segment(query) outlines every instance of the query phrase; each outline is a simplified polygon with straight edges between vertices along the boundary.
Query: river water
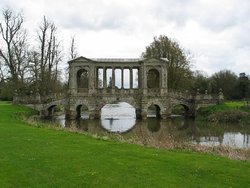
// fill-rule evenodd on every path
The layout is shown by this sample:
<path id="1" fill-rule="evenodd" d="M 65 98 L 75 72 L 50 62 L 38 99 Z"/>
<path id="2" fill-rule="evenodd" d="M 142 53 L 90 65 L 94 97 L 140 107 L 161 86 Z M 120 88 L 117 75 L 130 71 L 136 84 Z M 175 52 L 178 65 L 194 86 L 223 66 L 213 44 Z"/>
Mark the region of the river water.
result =
<path id="1" fill-rule="evenodd" d="M 121 103 L 117 104 L 110 104 L 103 107 L 100 120 L 88 120 L 88 115 L 83 113 L 80 119 L 73 121 L 65 121 L 64 115 L 55 117 L 55 121 L 63 127 L 73 129 L 80 132 L 87 132 L 96 135 L 103 136 L 108 134 L 109 136 L 113 134 L 118 135 L 125 140 L 131 140 L 146 145 L 165 147 L 174 143 L 189 143 L 198 145 L 215 146 L 219 145 L 232 147 L 233 148 L 250 148 L 250 126 L 242 126 L 235 124 L 217 124 L 198 122 L 191 120 L 186 120 L 182 118 L 174 118 L 166 120 L 160 120 L 155 118 L 149 118 L 146 120 L 136 120 L 135 109 L 127 103 Z M 152 115 L 148 116 L 152 117 Z"/>

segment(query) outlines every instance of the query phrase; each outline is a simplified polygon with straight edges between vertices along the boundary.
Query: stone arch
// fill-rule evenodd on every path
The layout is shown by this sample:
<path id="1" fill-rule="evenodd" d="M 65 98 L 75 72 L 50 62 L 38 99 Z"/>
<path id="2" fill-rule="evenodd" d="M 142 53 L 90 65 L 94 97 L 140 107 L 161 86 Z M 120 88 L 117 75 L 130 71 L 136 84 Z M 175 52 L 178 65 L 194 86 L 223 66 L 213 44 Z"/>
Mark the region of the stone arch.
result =
<path id="1" fill-rule="evenodd" d="M 83 88 L 85 89 L 89 88 L 89 71 L 85 69 L 81 69 L 77 71 L 77 86 L 78 90 L 79 88 Z"/>
<path id="2" fill-rule="evenodd" d="M 151 106 L 152 108 L 152 109 L 154 112 L 156 118 L 160 119 L 162 116 L 163 111 L 164 113 L 164 107 L 161 102 L 157 101 L 149 101 L 146 107 L 147 115 L 148 113 L 148 111 Z"/>
<path id="3" fill-rule="evenodd" d="M 178 106 L 179 106 L 183 107 L 184 111 L 184 114 L 181 114 L 186 117 L 187 117 L 190 110 L 190 107 L 187 105 L 183 103 L 176 103 L 178 104 L 174 104 L 171 109 L 171 115 L 172 113 L 174 108 Z"/>
<path id="4" fill-rule="evenodd" d="M 54 113 L 54 108 L 58 105 L 52 105 L 48 107 L 47 110 L 47 115 L 48 117 L 52 117 Z"/>
<path id="5" fill-rule="evenodd" d="M 147 73 L 147 88 L 160 88 L 160 74 L 158 70 L 154 68 L 150 69 L 149 69 Z"/>
<path id="6" fill-rule="evenodd" d="M 162 118 L 161 117 L 161 109 L 157 104 L 153 104 L 153 103 L 147 107 L 147 117 L 154 117 L 158 119 Z"/>
<path id="7" fill-rule="evenodd" d="M 80 118 L 83 111 L 87 112 L 86 113 L 86 115 L 85 113 L 86 117 L 84 117 L 88 119 L 89 117 L 88 118 L 89 114 L 89 108 L 86 106 L 88 105 L 80 104 L 76 106 L 76 118 Z"/>

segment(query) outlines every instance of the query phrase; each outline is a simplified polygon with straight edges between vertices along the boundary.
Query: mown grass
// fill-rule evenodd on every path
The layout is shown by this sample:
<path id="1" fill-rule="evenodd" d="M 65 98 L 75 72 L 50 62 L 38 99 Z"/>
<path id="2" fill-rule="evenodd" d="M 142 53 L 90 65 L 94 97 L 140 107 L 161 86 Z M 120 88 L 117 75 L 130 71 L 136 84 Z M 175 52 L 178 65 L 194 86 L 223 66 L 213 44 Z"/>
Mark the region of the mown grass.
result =
<path id="1" fill-rule="evenodd" d="M 136 145 L 116 142 L 111 140 L 107 140 L 95 139 L 85 135 L 65 131 L 61 131 L 45 128 L 39 128 L 31 126 L 17 118 L 14 118 L 13 114 L 28 114 L 33 112 L 23 107 L 0 102 L 0 187 L 144 187 L 248 187 L 250 184 L 249 173 L 250 175 L 250 163 L 246 161 L 236 161 L 212 155 L 178 150 L 169 151 L 160 149 L 148 148 Z"/>

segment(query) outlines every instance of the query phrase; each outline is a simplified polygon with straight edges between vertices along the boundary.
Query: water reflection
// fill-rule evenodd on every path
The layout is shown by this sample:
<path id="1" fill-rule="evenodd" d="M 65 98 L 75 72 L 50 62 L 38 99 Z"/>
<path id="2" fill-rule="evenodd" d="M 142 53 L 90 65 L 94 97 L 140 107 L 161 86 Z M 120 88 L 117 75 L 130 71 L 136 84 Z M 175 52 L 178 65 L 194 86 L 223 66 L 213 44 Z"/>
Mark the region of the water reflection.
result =
<path id="1" fill-rule="evenodd" d="M 87 132 L 91 134 L 96 134 L 101 136 L 107 134 L 107 132 L 124 132 L 120 135 L 125 139 L 129 139 L 141 144 L 154 146 L 161 147 L 167 147 L 174 143 L 190 143 L 199 145 L 214 146 L 218 146 L 218 145 L 234 147 L 239 148 L 250 148 L 250 127 L 248 126 L 242 127 L 238 125 L 220 124 L 199 123 L 194 121 L 181 119 L 177 120 L 158 120 L 154 118 L 150 118 L 147 120 L 137 120 L 134 118 L 111 119 L 104 118 L 100 120 L 94 120 L 80 119 L 73 121 L 65 121 L 63 116 L 60 116 L 57 120 L 62 126 L 68 128 L 81 132 Z"/>
<path id="2" fill-rule="evenodd" d="M 101 119 L 101 124 L 103 128 L 111 132 L 119 132 L 121 133 L 129 131 L 136 123 L 136 119 L 130 119 L 132 118 L 124 119 L 114 119 L 110 118 L 112 119 Z"/>
<path id="3" fill-rule="evenodd" d="M 122 133 L 130 130 L 136 123 L 136 117 L 135 108 L 129 104 L 124 102 L 121 102 L 117 104 L 108 104 L 103 107 L 101 113 L 101 123 L 102 127 L 110 132 L 118 132 Z"/>

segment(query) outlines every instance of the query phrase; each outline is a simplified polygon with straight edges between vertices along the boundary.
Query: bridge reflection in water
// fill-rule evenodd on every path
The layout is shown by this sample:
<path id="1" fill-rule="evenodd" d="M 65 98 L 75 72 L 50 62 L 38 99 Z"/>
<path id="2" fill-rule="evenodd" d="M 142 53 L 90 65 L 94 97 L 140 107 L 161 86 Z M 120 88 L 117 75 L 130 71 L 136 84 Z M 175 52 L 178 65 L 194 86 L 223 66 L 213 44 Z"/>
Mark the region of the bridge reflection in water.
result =
<path id="1" fill-rule="evenodd" d="M 146 120 L 124 119 L 102 120 L 89 120 L 85 119 L 71 120 L 66 120 L 63 118 L 59 118 L 61 125 L 67 129 L 82 132 L 86 132 L 90 134 L 101 136 L 113 136 L 112 132 L 119 132 L 119 139 L 129 140 L 133 142 L 149 146 L 164 147 L 170 147 L 174 144 L 179 143 L 188 143 L 200 145 L 215 146 L 219 145 L 237 148 L 246 148 L 250 149 L 250 127 L 240 127 L 236 125 L 228 125 L 222 124 L 218 125 L 208 124 L 209 123 L 203 124 L 190 120 L 181 119 L 175 120 L 161 120 L 154 118 L 149 118 Z"/>

